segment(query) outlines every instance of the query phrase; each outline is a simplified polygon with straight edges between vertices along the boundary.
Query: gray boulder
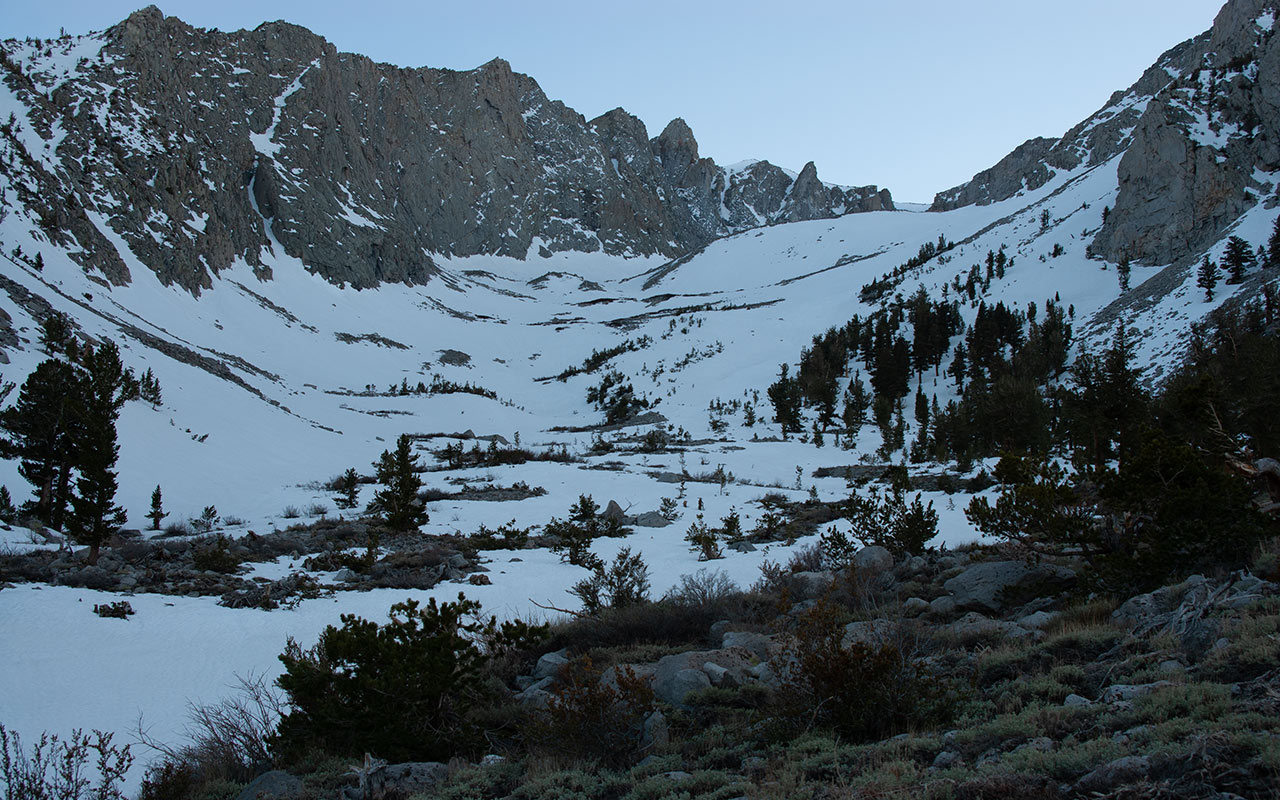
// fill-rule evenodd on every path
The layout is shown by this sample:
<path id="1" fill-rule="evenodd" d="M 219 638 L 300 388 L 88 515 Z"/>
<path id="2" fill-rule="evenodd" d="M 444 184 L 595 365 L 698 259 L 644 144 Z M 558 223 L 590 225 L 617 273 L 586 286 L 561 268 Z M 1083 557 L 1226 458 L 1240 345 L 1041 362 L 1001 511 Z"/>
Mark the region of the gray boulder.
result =
<path id="1" fill-rule="evenodd" d="M 1172 686 L 1170 681 L 1158 681 L 1152 683 L 1136 685 L 1124 684 L 1115 684 L 1108 687 L 1102 693 L 1100 701 L 1104 703 L 1112 703 L 1128 701 L 1147 695 L 1159 689 Z"/>
<path id="2" fill-rule="evenodd" d="M 563 649 L 545 654 L 538 659 L 532 676 L 538 679 L 553 678 L 558 675 L 562 667 L 568 664 L 569 660 L 566 655 L 567 650 Z"/>
<path id="3" fill-rule="evenodd" d="M 879 618 L 868 621 L 862 621 L 850 623 L 845 626 L 845 632 L 842 642 L 844 646 L 848 647 L 855 643 L 874 647 L 883 644 L 892 634 L 896 628 L 896 624 L 888 619 Z"/>
<path id="4" fill-rule="evenodd" d="M 1126 756 L 1103 765 L 1086 774 L 1073 785 L 1073 794 L 1077 796 L 1090 796 L 1096 793 L 1102 793 L 1120 785 L 1137 781 L 1145 777 L 1150 769 L 1149 759 L 1144 756 Z"/>
<path id="5" fill-rule="evenodd" d="M 755 632 L 739 631 L 730 631 L 723 634 L 722 639 L 722 648 L 743 648 L 759 659 L 768 659 L 775 647 L 773 639 L 767 635 Z"/>
<path id="6" fill-rule="evenodd" d="M 1075 580 L 1075 573 L 1068 568 L 1045 564 L 1032 567 L 1021 561 L 989 561 L 972 565 L 943 583 L 944 588 L 951 593 L 960 609 L 982 610 L 999 613 L 1008 605 L 1007 594 L 1015 587 L 1038 591 L 1057 591 L 1070 585 Z"/>
<path id="7" fill-rule="evenodd" d="M 682 705 L 689 694 L 708 688 L 713 684 L 704 670 L 685 668 L 672 671 L 664 670 L 660 662 L 654 677 L 653 688 L 655 695 L 660 699 L 673 705 Z"/>
<path id="8" fill-rule="evenodd" d="M 236 796 L 235 800 L 283 800 L 302 796 L 304 789 L 302 781 L 289 773 L 279 770 L 272 770 L 257 777 L 241 790 Z"/>
<path id="9" fill-rule="evenodd" d="M 889 550 L 881 546 L 873 545 L 859 550 L 853 557 L 853 564 L 858 571 L 873 574 L 879 574 L 892 568 L 895 560 Z"/>
<path id="10" fill-rule="evenodd" d="M 368 781 L 367 800 L 383 800 L 387 798 L 405 798 L 434 789 L 446 781 L 448 777 L 448 768 L 446 764 L 435 762 L 409 762 L 398 764 L 388 765 L 370 774 Z"/>
<path id="11" fill-rule="evenodd" d="M 970 612 L 946 627 L 953 634 L 961 637 L 984 636 L 1002 636 L 1019 639 L 1030 636 L 1031 632 L 1012 622 L 990 619 L 976 612 Z"/>
<path id="12" fill-rule="evenodd" d="M 666 746 L 670 740 L 668 723 L 661 711 L 653 711 L 644 719 L 641 743 L 641 750 L 648 750 L 653 748 Z"/>
<path id="13" fill-rule="evenodd" d="M 918 597 L 911 597 L 903 602 L 902 608 L 904 615 L 911 617 L 918 616 L 930 610 L 930 603 Z"/>

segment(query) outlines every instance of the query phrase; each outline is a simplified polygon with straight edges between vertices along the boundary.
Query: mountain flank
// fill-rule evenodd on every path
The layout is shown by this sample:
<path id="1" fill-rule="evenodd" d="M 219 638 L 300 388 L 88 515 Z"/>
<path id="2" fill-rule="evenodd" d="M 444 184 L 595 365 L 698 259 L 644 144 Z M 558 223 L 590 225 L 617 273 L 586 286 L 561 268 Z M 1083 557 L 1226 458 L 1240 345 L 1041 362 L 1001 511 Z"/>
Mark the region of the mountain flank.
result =
<path id="1" fill-rule="evenodd" d="M 25 106 L 32 129 L 6 133 L 18 156 L 0 168 L 51 239 L 71 250 L 82 265 L 118 285 L 131 279 L 119 254 L 121 243 L 164 280 L 195 291 L 212 286 L 210 277 L 240 258 L 267 276 L 264 254 L 279 248 L 334 284 L 365 288 L 388 282 L 423 284 L 438 274 L 436 258 L 485 254 L 520 257 L 564 251 L 675 257 L 728 233 L 767 224 L 894 208 L 887 189 L 824 185 L 811 162 L 795 176 L 763 160 L 732 172 L 700 154 L 691 128 L 678 118 L 652 139 L 641 121 L 620 108 L 588 121 L 498 58 L 474 70 L 405 69 L 343 52 L 304 28 L 278 21 L 234 33 L 197 29 L 150 6 L 98 35 L 30 44 L 13 40 L 3 46 L 4 80 Z"/>

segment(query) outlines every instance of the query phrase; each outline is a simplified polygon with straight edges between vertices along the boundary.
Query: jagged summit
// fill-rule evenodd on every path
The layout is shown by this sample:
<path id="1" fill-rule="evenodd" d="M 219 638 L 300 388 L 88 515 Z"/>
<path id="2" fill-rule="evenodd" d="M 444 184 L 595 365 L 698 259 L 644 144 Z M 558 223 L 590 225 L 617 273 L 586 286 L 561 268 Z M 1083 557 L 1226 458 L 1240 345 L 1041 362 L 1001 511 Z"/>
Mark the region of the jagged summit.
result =
<path id="1" fill-rule="evenodd" d="M 34 187 L 21 202 L 87 268 L 118 284 L 131 280 L 118 247 L 122 245 L 163 279 L 196 291 L 211 285 L 211 276 L 241 260 L 268 273 L 263 255 L 279 248 L 333 283 L 365 288 L 388 282 L 421 284 L 438 275 L 437 258 L 488 254 L 523 258 L 563 251 L 674 257 L 746 227 L 893 207 L 888 191 L 810 186 L 797 206 L 791 180 L 770 164 L 734 176 L 700 154 L 689 125 L 676 119 L 652 142 L 641 122 L 620 109 L 591 121 L 545 95 L 537 83 L 498 57 L 471 71 L 401 68 L 343 52 L 306 28 L 279 21 L 232 33 L 198 29 L 149 5 L 97 37 L 65 38 L 36 49 L 16 40 L 4 43 L 8 85 L 39 140 L 21 140 L 25 157 L 0 168 L 9 184 Z"/>

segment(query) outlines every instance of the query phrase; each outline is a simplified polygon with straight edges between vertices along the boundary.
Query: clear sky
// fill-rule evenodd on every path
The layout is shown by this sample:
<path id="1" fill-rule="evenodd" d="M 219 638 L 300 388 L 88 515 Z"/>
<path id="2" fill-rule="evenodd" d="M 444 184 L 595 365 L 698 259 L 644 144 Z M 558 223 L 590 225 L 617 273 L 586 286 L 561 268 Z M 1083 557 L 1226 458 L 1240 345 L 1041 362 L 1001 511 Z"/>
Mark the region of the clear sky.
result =
<path id="1" fill-rule="evenodd" d="M 1113 91 L 1127 87 L 1166 49 L 1211 27 L 1220 0 L 1075 0 L 1069 3 L 1034 0 L 769 0 L 648 0 L 644 3 L 576 0 L 483 0 L 440 2 L 436 0 L 163 0 L 158 7 L 197 26 L 236 30 L 279 18 L 308 27 L 343 49 L 399 65 L 471 69 L 498 55 L 537 80 L 547 94 L 590 118 L 620 105 L 642 119 L 655 137 L 672 117 L 684 117 L 699 140 L 700 152 L 722 164 L 758 157 L 795 170 L 811 159 L 826 182 L 888 187 L 899 201 L 929 202 L 934 193 L 963 182 L 1032 136 L 1058 136 L 1100 107 Z M 104 29 L 144 4 L 139 0 L 4 0 L 0 36 L 48 36 Z"/>

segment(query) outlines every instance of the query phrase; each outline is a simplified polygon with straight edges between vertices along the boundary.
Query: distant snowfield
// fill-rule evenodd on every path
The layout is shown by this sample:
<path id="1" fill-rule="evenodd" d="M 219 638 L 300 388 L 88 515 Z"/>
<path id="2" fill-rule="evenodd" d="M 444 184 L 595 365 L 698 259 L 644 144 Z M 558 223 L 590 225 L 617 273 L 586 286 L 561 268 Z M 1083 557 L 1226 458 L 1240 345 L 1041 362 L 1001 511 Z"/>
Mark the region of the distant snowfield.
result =
<path id="1" fill-rule="evenodd" d="M 812 477 L 818 467 L 858 464 L 881 444 L 875 426 L 865 426 L 853 450 L 791 442 L 752 442 L 779 432 L 771 422 L 747 428 L 738 414 L 722 436 L 710 433 L 708 404 L 760 395 L 759 416 L 771 419 L 765 389 L 816 333 L 873 310 L 858 301 L 860 286 L 901 264 L 940 235 L 962 244 L 901 284 L 904 296 L 923 285 L 932 295 L 1004 243 L 1017 261 L 989 298 L 1022 307 L 1056 297 L 1074 307 L 1077 334 L 1092 348 L 1104 344 L 1114 328 L 1087 323 L 1120 295 L 1114 266 L 1085 259 L 1085 248 L 1116 192 L 1115 162 L 1059 175 L 1043 188 L 1002 203 L 939 214 L 882 212 L 758 229 L 720 240 L 673 270 L 659 262 L 574 253 L 526 260 L 480 257 L 442 261 L 447 274 L 425 286 L 341 291 L 279 252 L 266 256 L 275 278 L 262 282 L 244 265 L 220 274 L 199 298 L 160 283 L 120 245 L 134 279 L 128 287 L 103 288 L 12 213 L 0 222 L 0 247 L 44 254 L 43 274 L 0 261 L 4 274 L 74 317 L 86 335 L 117 340 L 127 365 L 157 374 L 165 397 L 160 409 L 132 402 L 121 418 L 120 496 L 134 526 L 142 527 L 152 488 L 161 484 L 170 520 L 194 517 L 208 504 L 245 522 L 228 533 L 286 528 L 285 507 L 334 506 L 320 484 L 351 466 L 362 471 L 403 432 L 497 434 L 536 449 L 560 444 L 587 458 L 583 464 L 545 464 L 425 475 L 428 487 L 452 478 L 546 487 L 548 495 L 516 502 L 433 503 L 426 535 L 507 523 L 534 525 L 565 514 L 580 493 L 618 502 L 632 513 L 652 511 L 677 488 L 649 474 L 682 469 L 679 454 L 589 456 L 592 434 L 552 431 L 599 422 L 584 393 L 600 374 L 539 382 L 583 361 L 592 351 L 648 335 L 653 344 L 610 361 L 654 401 L 672 427 L 715 442 L 689 448 L 683 466 L 695 474 L 722 466 L 736 478 L 730 484 L 688 483 L 688 506 L 674 525 L 597 543 L 596 552 L 608 559 L 623 545 L 644 553 L 656 596 L 701 567 L 722 570 L 743 586 L 756 580 L 762 560 L 786 561 L 790 548 L 777 546 L 700 565 L 682 539 L 701 499 L 710 525 L 736 507 L 749 529 L 761 514 L 754 501 L 769 490 L 834 499 L 848 494 L 843 479 Z M 288 636 L 308 645 L 343 612 L 383 620 L 390 605 L 407 597 L 473 597 L 498 616 L 543 617 L 538 605 L 566 605 L 568 587 L 586 574 L 544 551 L 490 553 L 491 586 L 443 584 L 431 592 L 348 592 L 275 612 L 221 609 L 214 598 L 128 597 L 138 614 L 127 621 L 99 619 L 90 609 L 117 597 L 80 589 L 26 585 L 0 590 L 0 721 L 27 737 L 79 727 L 129 732 L 141 719 L 153 735 L 173 742 L 182 735 L 186 705 L 224 698 L 238 675 L 275 674 Z M 1210 311 L 1189 270 L 1175 290 L 1158 298 L 1135 332 L 1142 356 L 1167 367 L 1177 358 L 1188 323 Z M 2 374 L 17 383 L 42 359 L 31 315 L 5 293 L 0 302 L 24 340 Z M 127 331 L 128 325 L 223 362 L 251 390 L 149 349 Z M 497 401 L 464 394 L 427 397 L 362 394 L 367 386 L 431 383 L 433 376 L 492 389 Z M 939 544 L 959 544 L 976 538 L 962 512 L 968 496 L 925 495 L 941 513 Z M 1233 230 L 1256 244 L 1266 239 L 1273 216 L 1257 207 Z M 0 479 L 20 501 L 30 491 L 12 462 L 2 462 Z M 954 396 L 950 381 L 929 375 L 923 389 L 944 404 Z M 441 364 L 444 349 L 467 353 L 467 365 Z M 1134 288 L 1161 270 L 1135 267 Z M 10 531 L 3 546 L 27 547 L 21 531 Z M 288 562 L 256 568 L 283 575 Z M 1039 214 L 1047 208 L 1053 222 L 1042 232 Z"/>

